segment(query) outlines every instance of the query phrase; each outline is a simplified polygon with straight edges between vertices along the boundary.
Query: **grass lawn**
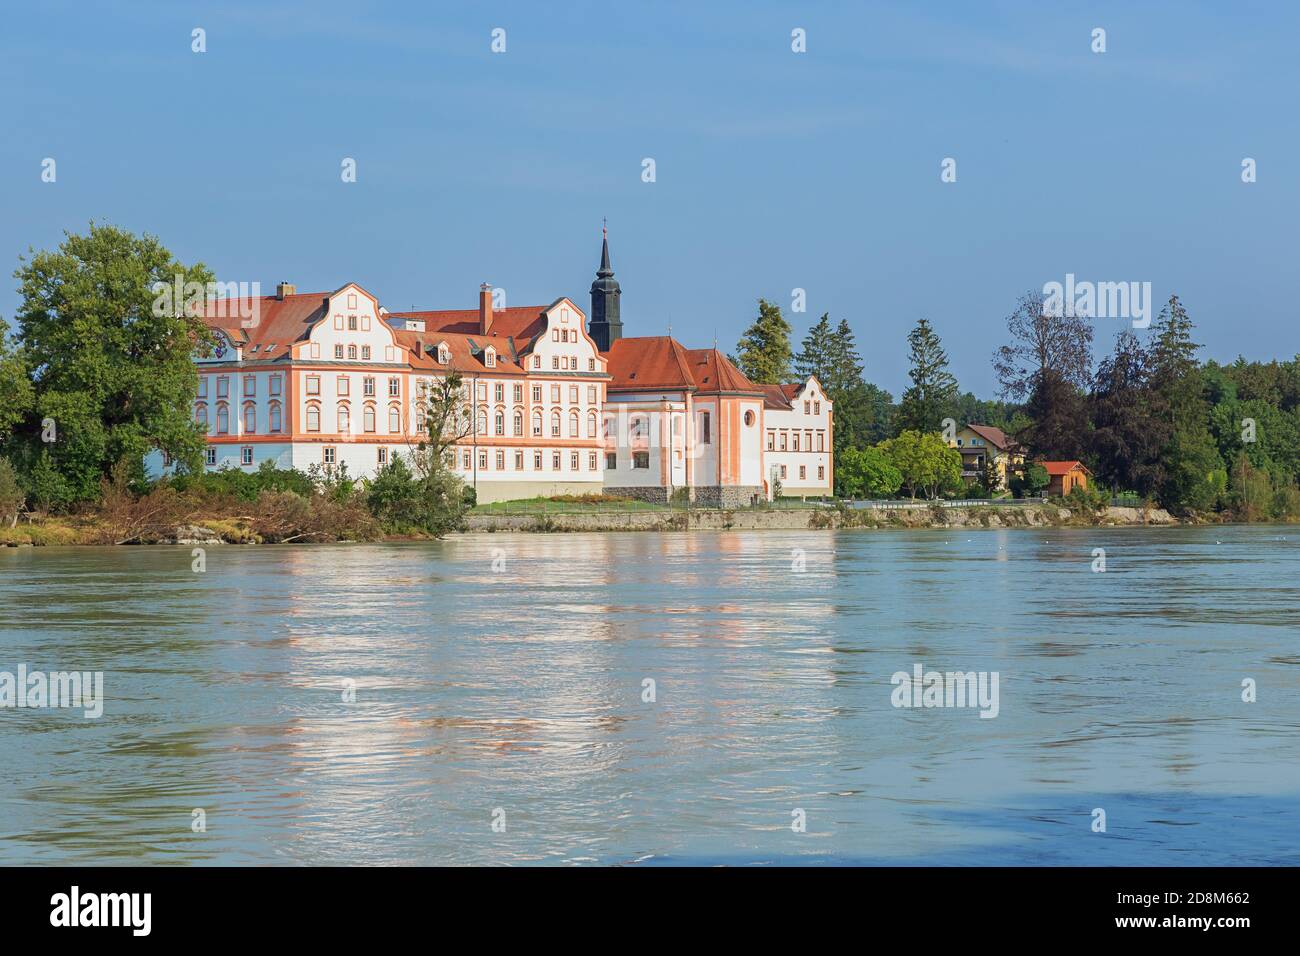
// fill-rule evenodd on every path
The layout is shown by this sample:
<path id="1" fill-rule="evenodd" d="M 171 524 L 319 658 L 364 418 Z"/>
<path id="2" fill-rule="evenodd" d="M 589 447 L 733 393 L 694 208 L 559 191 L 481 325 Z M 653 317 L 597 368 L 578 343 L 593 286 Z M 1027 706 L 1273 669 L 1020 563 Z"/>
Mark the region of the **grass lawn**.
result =
<path id="1" fill-rule="evenodd" d="M 637 500 L 610 500 L 594 496 L 588 500 L 578 497 L 556 499 L 542 497 L 481 504 L 472 509 L 471 514 L 486 514 L 620 512 L 663 511 L 671 510 L 668 505 L 650 503 Z"/>

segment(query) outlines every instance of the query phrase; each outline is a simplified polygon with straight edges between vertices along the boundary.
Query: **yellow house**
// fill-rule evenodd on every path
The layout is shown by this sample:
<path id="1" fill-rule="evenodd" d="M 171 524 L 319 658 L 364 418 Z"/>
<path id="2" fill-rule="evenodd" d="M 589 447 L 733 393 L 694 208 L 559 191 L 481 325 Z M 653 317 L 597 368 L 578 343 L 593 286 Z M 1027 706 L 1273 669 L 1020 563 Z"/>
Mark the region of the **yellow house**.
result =
<path id="1" fill-rule="evenodd" d="M 992 461 L 997 473 L 997 489 L 1007 489 L 1010 476 L 1024 465 L 1025 458 L 1024 449 L 1000 429 L 992 426 L 977 424 L 968 424 L 956 432 L 955 437 L 947 444 L 958 449 L 962 458 L 962 478 L 970 483 L 977 483 L 982 479 L 987 461 Z"/>

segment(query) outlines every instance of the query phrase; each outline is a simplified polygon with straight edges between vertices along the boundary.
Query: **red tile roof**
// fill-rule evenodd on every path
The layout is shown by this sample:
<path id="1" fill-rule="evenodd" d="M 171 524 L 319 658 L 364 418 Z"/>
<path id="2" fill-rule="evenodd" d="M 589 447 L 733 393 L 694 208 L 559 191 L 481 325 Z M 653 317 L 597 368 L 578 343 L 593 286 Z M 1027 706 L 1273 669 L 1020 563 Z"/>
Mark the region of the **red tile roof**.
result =
<path id="1" fill-rule="evenodd" d="M 991 426 L 976 424 L 967 424 L 967 428 L 983 438 L 998 449 L 1005 450 L 1016 447 L 1017 443 L 998 428 Z"/>
<path id="2" fill-rule="evenodd" d="M 610 391 L 630 391 L 668 389 L 701 393 L 738 392 L 763 396 L 763 390 L 748 380 L 725 355 L 716 349 L 686 349 L 673 338 L 666 336 L 621 338 L 612 344 L 606 355 L 612 380 L 608 387 Z"/>
<path id="3" fill-rule="evenodd" d="M 759 386 L 764 391 L 765 408 L 780 410 L 790 410 L 792 406 L 788 390 L 789 386 L 782 384 L 763 384 Z"/>
<path id="4" fill-rule="evenodd" d="M 446 332 L 433 333 L 402 330 L 393 330 L 399 344 L 411 350 L 411 367 L 420 370 L 443 370 L 454 369 L 460 373 L 524 374 L 524 370 L 517 362 L 508 337 L 472 335 Z M 450 356 L 450 363 L 445 365 L 435 360 L 439 343 L 446 343 Z M 485 363 L 485 348 L 490 345 L 495 348 L 497 354 L 494 366 L 490 370 Z"/>
<path id="5" fill-rule="evenodd" d="M 271 296 L 251 298 L 213 300 L 205 302 L 201 317 L 210 328 L 220 329 L 227 333 L 237 345 L 262 345 L 275 344 L 287 355 L 287 346 L 294 342 L 306 339 L 308 332 L 316 322 L 324 317 L 324 301 L 331 293 L 290 294 L 282 299 Z"/>
<path id="6" fill-rule="evenodd" d="M 491 331 L 502 336 L 513 336 L 521 348 L 545 328 L 545 311 L 550 306 L 522 306 L 497 310 L 493 312 Z M 452 332 L 466 334 L 478 333 L 480 326 L 480 310 L 472 309 L 395 312 L 389 312 L 385 318 L 393 318 L 423 320 L 427 332 Z"/>
<path id="7" fill-rule="evenodd" d="M 1089 469 L 1077 460 L 1069 461 L 1045 461 L 1039 462 L 1047 471 L 1050 476 L 1061 476 L 1078 469 L 1090 474 Z"/>

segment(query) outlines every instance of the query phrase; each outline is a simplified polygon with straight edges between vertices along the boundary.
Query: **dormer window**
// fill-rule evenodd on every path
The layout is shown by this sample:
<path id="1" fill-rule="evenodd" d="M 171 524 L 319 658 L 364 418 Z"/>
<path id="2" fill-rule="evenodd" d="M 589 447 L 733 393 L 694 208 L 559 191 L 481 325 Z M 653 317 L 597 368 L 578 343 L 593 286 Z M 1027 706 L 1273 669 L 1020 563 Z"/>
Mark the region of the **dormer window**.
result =
<path id="1" fill-rule="evenodd" d="M 496 353 L 494 348 L 489 347 L 485 350 L 484 357 L 484 363 L 486 367 L 491 368 L 495 367 L 496 361 Z"/>

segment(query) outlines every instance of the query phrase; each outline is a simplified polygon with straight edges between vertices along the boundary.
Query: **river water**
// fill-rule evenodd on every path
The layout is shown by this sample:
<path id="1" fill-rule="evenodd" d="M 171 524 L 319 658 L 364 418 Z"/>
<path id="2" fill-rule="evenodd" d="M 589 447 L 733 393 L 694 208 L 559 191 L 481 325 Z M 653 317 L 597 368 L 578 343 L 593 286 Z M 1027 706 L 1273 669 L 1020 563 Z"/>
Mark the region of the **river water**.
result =
<path id="1" fill-rule="evenodd" d="M 725 863 L 1048 864 L 1300 864 L 1300 853 L 1300 527 L 476 535 L 423 544 L 208 547 L 200 571 L 189 547 L 0 549 L 0 670 L 103 672 L 104 711 L 0 706 L 0 864 L 708 864 Z M 924 669 L 997 674 L 997 713 L 969 707 L 896 707 L 892 674 Z"/>

